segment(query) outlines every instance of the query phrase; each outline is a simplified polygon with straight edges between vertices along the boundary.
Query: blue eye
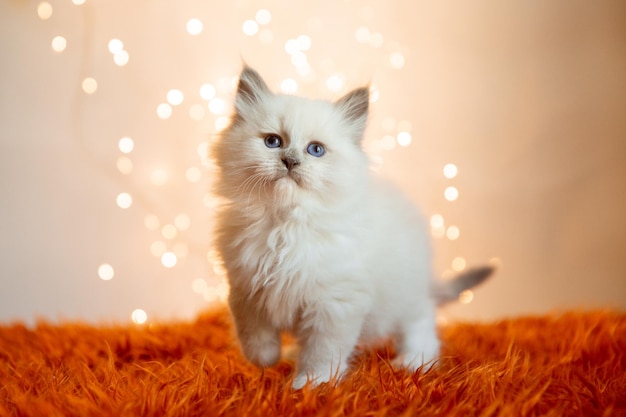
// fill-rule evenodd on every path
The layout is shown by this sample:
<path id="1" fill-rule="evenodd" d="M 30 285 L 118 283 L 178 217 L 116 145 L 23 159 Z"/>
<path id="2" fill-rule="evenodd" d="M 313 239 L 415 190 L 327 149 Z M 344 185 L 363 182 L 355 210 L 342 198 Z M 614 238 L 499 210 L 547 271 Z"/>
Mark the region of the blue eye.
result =
<path id="1" fill-rule="evenodd" d="M 315 157 L 320 157 L 325 154 L 325 150 L 324 146 L 318 143 L 313 142 L 309 144 L 307 148 L 307 152 L 311 155 Z"/>
<path id="2" fill-rule="evenodd" d="M 269 148 L 278 148 L 282 146 L 282 140 L 279 136 L 272 134 L 265 136 L 264 141 L 265 145 Z"/>

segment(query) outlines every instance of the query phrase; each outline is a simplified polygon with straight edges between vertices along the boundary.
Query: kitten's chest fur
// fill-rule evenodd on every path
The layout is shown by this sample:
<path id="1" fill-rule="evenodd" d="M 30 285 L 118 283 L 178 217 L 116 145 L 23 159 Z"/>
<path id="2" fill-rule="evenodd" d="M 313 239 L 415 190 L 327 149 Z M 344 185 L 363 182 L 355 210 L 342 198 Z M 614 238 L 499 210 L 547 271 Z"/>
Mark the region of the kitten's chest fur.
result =
<path id="1" fill-rule="evenodd" d="M 263 311 L 277 327 L 291 330 L 296 323 L 302 310 L 314 304 L 324 297 L 328 287 L 341 275 L 341 270 L 353 270 L 359 268 L 358 252 L 360 236 L 357 231 L 363 229 L 355 225 L 360 219 L 359 213 L 354 213 L 349 220 L 342 213 L 306 210 L 302 207 L 291 208 L 271 211 L 240 229 L 238 240 L 239 262 L 248 277 L 248 289 Z"/>

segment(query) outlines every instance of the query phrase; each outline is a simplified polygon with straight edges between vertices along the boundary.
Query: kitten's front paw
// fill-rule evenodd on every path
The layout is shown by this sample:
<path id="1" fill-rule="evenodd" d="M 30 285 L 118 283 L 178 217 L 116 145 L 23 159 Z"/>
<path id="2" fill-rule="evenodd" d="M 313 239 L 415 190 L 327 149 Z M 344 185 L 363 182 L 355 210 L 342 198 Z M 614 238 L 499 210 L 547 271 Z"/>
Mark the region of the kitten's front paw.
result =
<path id="1" fill-rule="evenodd" d="M 306 374 L 297 374 L 292 383 L 292 389 L 298 390 L 299 389 L 303 388 L 306 384 L 308 380 L 308 378 Z"/>
<path id="2" fill-rule="evenodd" d="M 257 337 L 251 338 L 242 345 L 242 349 L 244 354 L 248 360 L 257 366 L 262 367 L 267 367 L 275 365 L 280 360 L 280 352 L 281 346 L 279 337 L 271 337 L 258 335 Z"/>

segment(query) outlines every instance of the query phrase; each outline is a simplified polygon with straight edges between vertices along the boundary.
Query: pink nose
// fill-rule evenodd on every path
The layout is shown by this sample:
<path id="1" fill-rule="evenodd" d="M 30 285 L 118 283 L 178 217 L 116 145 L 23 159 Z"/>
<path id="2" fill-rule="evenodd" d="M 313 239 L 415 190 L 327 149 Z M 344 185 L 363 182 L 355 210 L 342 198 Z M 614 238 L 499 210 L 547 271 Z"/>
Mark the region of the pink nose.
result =
<path id="1" fill-rule="evenodd" d="M 288 157 L 284 157 L 286 158 L 282 158 L 282 161 L 289 171 L 290 171 L 295 167 L 301 163 L 296 159 Z"/>

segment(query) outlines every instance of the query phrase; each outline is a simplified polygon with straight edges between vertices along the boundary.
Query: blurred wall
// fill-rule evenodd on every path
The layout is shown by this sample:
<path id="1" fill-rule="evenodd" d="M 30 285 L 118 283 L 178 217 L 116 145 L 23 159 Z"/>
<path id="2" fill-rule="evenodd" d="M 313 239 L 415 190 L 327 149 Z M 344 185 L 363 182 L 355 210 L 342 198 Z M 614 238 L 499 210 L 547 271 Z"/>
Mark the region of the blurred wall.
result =
<path id="1" fill-rule="evenodd" d="M 207 194 L 211 179 L 201 155 L 230 112 L 233 82 L 244 60 L 259 70 L 275 90 L 332 99 L 359 85 L 371 82 L 374 95 L 366 145 L 378 173 L 391 178 L 411 196 L 429 218 L 436 214 L 433 232 L 436 271 L 441 274 L 491 260 L 501 266 L 497 275 L 463 303 L 447 308 L 442 315 L 451 319 L 487 319 L 576 308 L 625 308 L 626 194 L 626 3 L 619 1 L 481 2 L 369 1 L 238 1 L 234 2 L 118 0 L 52 1 L 6 0 L 0 3 L 0 304 L 0 321 L 71 320 L 146 322 L 190 318 L 225 296 L 223 277 L 210 252 L 213 201 Z M 453 163 L 459 172 L 452 178 L 444 177 L 443 166 Z M 443 193 L 449 186 L 458 189 L 458 199 L 449 202 Z M 98 84 L 93 92 L 83 83 L 89 77 Z"/>

